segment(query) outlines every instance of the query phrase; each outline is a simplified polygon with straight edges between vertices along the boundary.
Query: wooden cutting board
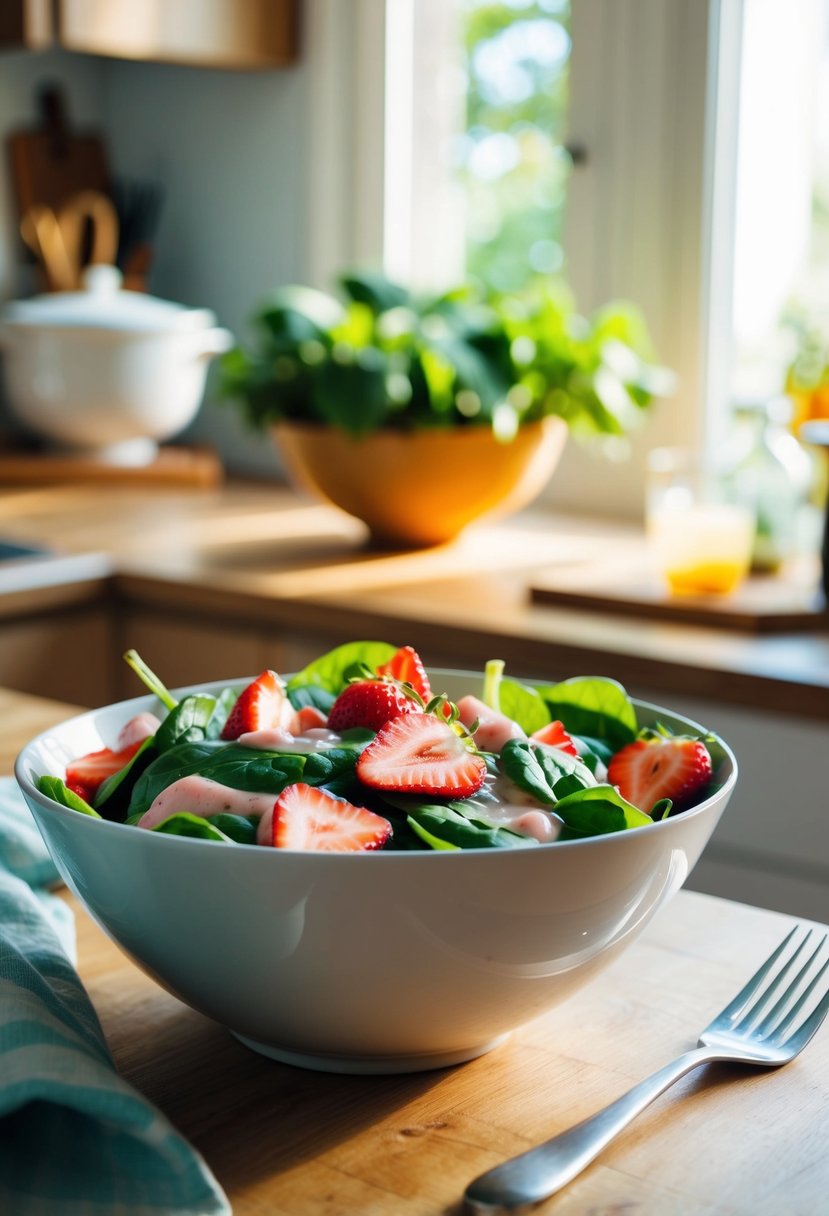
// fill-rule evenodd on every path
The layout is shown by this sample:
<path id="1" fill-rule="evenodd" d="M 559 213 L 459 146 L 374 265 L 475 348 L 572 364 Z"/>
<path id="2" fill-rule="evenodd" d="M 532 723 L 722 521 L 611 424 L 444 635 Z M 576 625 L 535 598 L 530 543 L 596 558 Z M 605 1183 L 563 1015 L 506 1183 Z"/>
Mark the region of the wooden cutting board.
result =
<path id="1" fill-rule="evenodd" d="M 536 572 L 530 583 L 530 597 L 537 604 L 734 630 L 753 633 L 787 632 L 797 630 L 819 630 L 829 628 L 829 612 L 819 592 L 819 572 L 816 565 L 810 562 L 774 575 L 752 575 L 730 595 L 672 596 L 644 557 L 638 561 L 632 552 L 617 560 L 612 558 L 547 568 Z"/>
<path id="2" fill-rule="evenodd" d="M 156 458 L 146 465 L 133 467 L 107 463 L 81 454 L 0 449 L 0 487 L 28 485 L 70 484 L 105 485 L 153 485 L 200 488 L 214 487 L 223 481 L 223 467 L 217 454 L 212 449 L 171 445 L 160 447 Z"/>
<path id="3" fill-rule="evenodd" d="M 111 183 L 107 152 L 102 136 L 94 132 L 76 132 L 71 130 L 66 106 L 62 95 L 58 89 L 51 87 L 42 91 L 38 98 L 38 121 L 34 127 L 11 132 L 7 138 L 7 150 L 11 168 L 13 191 L 20 220 L 31 206 L 44 205 L 58 211 L 70 199 L 82 192 L 90 190 L 110 195 Z"/>

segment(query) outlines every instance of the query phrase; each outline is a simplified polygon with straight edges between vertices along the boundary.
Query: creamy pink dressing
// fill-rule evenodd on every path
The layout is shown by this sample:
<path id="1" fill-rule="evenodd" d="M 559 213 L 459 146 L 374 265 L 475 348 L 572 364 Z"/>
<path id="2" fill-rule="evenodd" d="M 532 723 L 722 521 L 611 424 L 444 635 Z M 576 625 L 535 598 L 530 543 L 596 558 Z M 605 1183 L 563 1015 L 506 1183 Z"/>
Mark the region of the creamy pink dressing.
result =
<path id="1" fill-rule="evenodd" d="M 499 753 L 510 738 L 526 738 L 526 733 L 514 720 L 488 706 L 480 699 L 468 694 L 457 702 L 461 723 L 470 728 L 477 720 L 478 726 L 474 735 L 474 741 L 481 750 Z"/>
<path id="2" fill-rule="evenodd" d="M 546 843 L 556 839 L 562 826 L 560 821 L 536 799 L 502 774 L 488 774 L 483 787 L 487 797 L 475 797 L 469 801 L 475 806 L 475 816 L 493 827 L 501 827 Z"/>
<path id="3" fill-rule="evenodd" d="M 296 736 L 284 728 L 271 728 L 243 733 L 235 741 L 242 746 L 257 749 L 290 753 L 308 754 L 338 746 L 341 741 L 341 736 L 323 727 L 311 728 Z"/>
<path id="4" fill-rule="evenodd" d="M 161 725 L 160 719 L 154 714 L 148 711 L 142 711 L 129 720 L 121 729 L 117 741 L 115 750 L 119 751 L 134 743 L 139 742 L 154 735 Z"/>
<path id="5" fill-rule="evenodd" d="M 236 790 L 196 774 L 191 774 L 177 780 L 159 794 L 138 822 L 138 827 L 153 828 L 175 813 L 190 813 L 206 819 L 224 813 L 246 816 L 262 816 L 269 808 L 272 812 L 275 797 L 273 793 L 256 793 Z"/>

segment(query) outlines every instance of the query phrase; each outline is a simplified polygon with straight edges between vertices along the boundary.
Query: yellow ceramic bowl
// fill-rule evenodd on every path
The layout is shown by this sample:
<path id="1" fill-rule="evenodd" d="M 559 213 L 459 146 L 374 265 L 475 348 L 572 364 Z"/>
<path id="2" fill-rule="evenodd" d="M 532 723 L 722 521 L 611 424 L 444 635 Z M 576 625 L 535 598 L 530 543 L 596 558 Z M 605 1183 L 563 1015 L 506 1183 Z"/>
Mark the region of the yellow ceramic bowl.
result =
<path id="1" fill-rule="evenodd" d="M 567 429 L 561 418 L 553 417 L 520 427 L 512 442 L 499 442 L 487 426 L 447 429 L 425 429 L 407 433 L 385 430 L 355 439 L 339 429 L 316 424 L 280 423 L 271 428 L 288 473 L 296 484 L 366 522 L 375 542 L 384 545 L 416 547 L 440 544 L 454 539 L 472 520 L 507 515 L 528 505 L 546 485 L 555 468 L 566 441 Z"/>

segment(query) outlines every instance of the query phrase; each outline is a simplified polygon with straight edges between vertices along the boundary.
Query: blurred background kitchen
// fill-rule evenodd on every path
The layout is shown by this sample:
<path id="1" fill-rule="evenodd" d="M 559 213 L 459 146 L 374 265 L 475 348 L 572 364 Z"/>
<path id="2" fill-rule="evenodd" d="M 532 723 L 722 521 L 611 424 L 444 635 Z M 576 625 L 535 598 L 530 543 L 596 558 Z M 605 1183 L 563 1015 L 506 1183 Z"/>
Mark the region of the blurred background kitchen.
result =
<path id="1" fill-rule="evenodd" d="M 676 394 L 635 438 L 632 456 L 624 443 L 597 476 L 594 457 L 572 447 L 550 490 L 557 501 L 589 511 L 641 512 L 644 452 L 660 443 L 715 446 L 729 439 L 739 401 L 766 402 L 782 392 L 793 360 L 825 326 L 829 220 L 827 5 L 821 0 L 722 0 L 533 0 L 390 0 L 248 0 L 230 1 L 9 0 L 3 7 L 0 113 L 2 136 L 39 126 L 39 92 L 58 85 L 72 133 L 99 135 L 114 182 L 148 190 L 149 288 L 157 296 L 215 310 L 220 323 L 241 337 L 257 304 L 275 285 L 297 282 L 330 288 L 335 276 L 352 265 L 384 265 L 391 276 L 426 288 L 453 286 L 469 271 L 499 289 L 515 288 L 526 271 L 565 275 L 583 312 L 623 296 L 643 309 L 660 359 L 679 377 Z M 209 396 L 189 436 L 217 444 L 230 469 L 269 473 L 277 466 L 272 446 L 251 438 L 235 413 L 212 406 Z M 21 239 L 7 156 L 0 202 L 0 295 L 9 300 L 36 290 L 34 263 Z M 801 363 L 805 376 L 819 379 L 817 350 L 810 345 Z"/>
<path id="2" fill-rule="evenodd" d="M 215 330 L 248 342 L 252 318 L 274 289 L 297 283 L 328 291 L 348 268 L 371 268 L 416 291 L 439 292 L 470 281 L 491 294 L 521 292 L 529 278 L 566 282 L 584 316 L 614 300 L 631 301 L 647 323 L 655 365 L 670 371 L 641 424 L 568 445 L 535 508 L 568 519 L 629 526 L 640 542 L 653 449 L 683 448 L 711 459 L 768 515 L 742 597 L 679 613 L 663 586 L 625 585 L 623 547 L 582 582 L 521 583 L 538 606 L 522 608 L 475 584 L 458 601 L 480 611 L 477 638 L 441 621 L 429 583 L 451 566 L 414 557 L 408 567 L 359 566 L 352 587 L 320 574 L 317 587 L 354 607 L 341 628 L 373 628 L 366 594 L 389 630 L 402 596 L 380 583 L 422 584 L 423 618 L 394 641 L 421 644 L 431 660 L 477 661 L 487 651 L 550 643 L 549 656 L 575 671 L 588 660 L 723 732 L 746 759 L 741 796 L 694 878 L 705 889 L 825 918 L 829 847 L 817 776 L 829 707 L 829 653 L 820 554 L 826 492 L 823 422 L 829 416 L 829 0 L 324 0 L 5 0 L 0 11 L 0 130 L 6 154 L 0 179 L 0 305 L 15 305 L 54 286 L 23 215 L 44 156 L 67 145 L 79 159 L 73 189 L 107 196 L 121 232 L 115 255 L 128 287 L 189 309 L 210 310 Z M 96 604 L 95 635 L 143 649 L 170 681 L 224 676 L 273 658 L 266 645 L 271 624 L 288 663 L 338 637 L 333 615 L 289 644 L 267 596 L 279 594 L 240 552 L 226 567 L 200 556 L 202 575 L 238 594 L 232 605 L 200 598 L 215 617 L 194 621 L 195 594 L 167 594 L 174 556 L 144 581 L 121 578 L 118 621 Z M 285 482 L 280 448 L 219 397 L 219 358 L 214 359 L 196 416 L 168 440 L 180 450 L 210 453 L 221 478 Z M 0 663 L 0 683 L 41 692 L 55 652 L 43 604 L 44 631 L 12 634 L 32 603 L 8 601 L 9 659 Z M 8 488 L 42 443 L 8 402 L 1 403 L 0 470 Z M 167 531 L 187 551 L 216 500 L 191 501 Z M 7 497 L 2 530 L 35 540 L 38 505 Z M 77 552 L 96 545 L 92 503 L 74 532 L 65 523 L 59 543 Z M 589 386 L 600 407 L 613 413 L 625 373 Z M 137 530 L 112 549 L 119 566 L 144 554 Z M 525 554 L 536 569 L 551 564 L 543 542 L 525 540 Z M 76 699 L 106 700 L 109 676 Z M 544 604 L 578 607 L 584 618 L 556 617 Z M 780 817 L 793 800 L 801 812 L 794 832 Z M 616 591 L 625 611 L 616 623 L 607 613 Z M 245 650 L 237 637 L 239 619 L 252 631 Z M 457 571 L 476 572 L 468 547 Z M 259 539 L 271 541 L 258 500 Z M 589 526 L 578 546 L 597 541 Z"/>

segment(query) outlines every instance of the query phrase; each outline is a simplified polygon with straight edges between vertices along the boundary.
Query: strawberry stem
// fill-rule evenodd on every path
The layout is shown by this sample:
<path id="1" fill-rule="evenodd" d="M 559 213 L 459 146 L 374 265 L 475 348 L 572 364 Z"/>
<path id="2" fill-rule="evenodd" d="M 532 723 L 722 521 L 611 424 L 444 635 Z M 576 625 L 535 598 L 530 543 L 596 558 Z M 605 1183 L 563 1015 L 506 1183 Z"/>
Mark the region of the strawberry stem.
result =
<path id="1" fill-rule="evenodd" d="M 129 649 L 123 656 L 126 662 L 143 682 L 150 692 L 154 693 L 164 706 L 169 710 L 175 709 L 178 703 L 161 681 L 142 659 L 134 649 Z"/>
<path id="2" fill-rule="evenodd" d="M 498 659 L 488 660 L 485 666 L 482 700 L 490 708 L 500 713 L 500 686 L 506 662 Z"/>

